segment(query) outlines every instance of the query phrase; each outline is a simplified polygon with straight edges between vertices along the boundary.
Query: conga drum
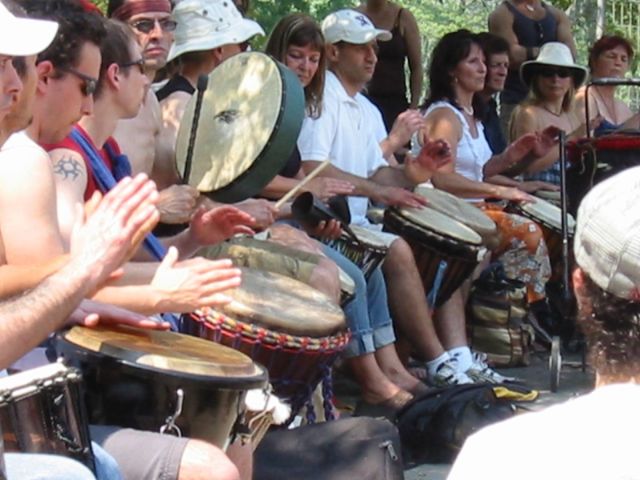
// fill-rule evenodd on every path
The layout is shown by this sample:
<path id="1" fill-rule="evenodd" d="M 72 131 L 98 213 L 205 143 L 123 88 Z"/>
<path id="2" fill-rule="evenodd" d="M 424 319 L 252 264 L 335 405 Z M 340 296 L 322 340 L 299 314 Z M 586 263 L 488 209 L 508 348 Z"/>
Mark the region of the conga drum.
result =
<path id="1" fill-rule="evenodd" d="M 327 296 L 307 285 L 291 278 L 267 272 L 242 268 L 242 285 L 225 293 L 234 298 L 231 303 L 217 309 L 205 308 L 183 318 L 184 332 L 239 350 L 267 368 L 272 386 L 276 395 L 291 405 L 292 413 L 290 420 L 309 400 L 316 386 L 323 380 L 328 388 L 330 381 L 332 364 L 342 350 L 346 347 L 350 337 L 347 331 L 342 310 Z M 326 396 L 330 397 L 330 392 L 325 391 Z"/>
<path id="2" fill-rule="evenodd" d="M 341 253 L 360 268 L 365 278 L 368 279 L 375 269 L 383 262 L 388 250 L 388 246 L 382 238 L 373 231 L 366 228 L 355 225 L 350 225 L 351 234 L 343 230 L 342 234 L 338 239 L 325 241 L 327 244 Z"/>
<path id="3" fill-rule="evenodd" d="M 224 203 L 234 203 L 256 195 L 281 171 L 295 146 L 304 116 L 305 100 L 301 84 L 293 72 L 269 56 L 258 52 L 245 52 L 229 58 L 210 73 L 197 118 L 197 131 L 195 138 L 191 138 L 197 95 L 193 95 L 188 104 L 179 129 L 176 146 L 177 171 L 183 176 L 188 169 L 189 174 L 185 181 L 213 199 Z M 191 139 L 193 152 L 191 163 L 187 167 L 187 155 Z"/>
<path id="4" fill-rule="evenodd" d="M 505 210 L 523 216 L 533 221 L 541 227 L 548 251 L 551 264 L 553 270 L 557 272 L 557 267 L 561 265 L 562 257 L 562 230 L 561 209 L 555 205 L 540 198 L 538 198 L 535 203 L 522 203 L 510 202 Z M 572 240 L 575 228 L 575 218 L 570 214 L 568 214 L 567 223 L 569 242 L 569 249 L 572 250 Z"/>
<path id="5" fill-rule="evenodd" d="M 439 286 L 434 306 L 442 306 L 470 275 L 488 250 L 482 244 L 482 238 L 472 229 L 441 213 L 429 208 L 400 208 L 392 207 L 385 210 L 384 223 L 385 229 L 404 238 L 412 249 L 418 269 L 420 272 L 425 293 L 429 295 L 435 286 Z"/>
<path id="6" fill-rule="evenodd" d="M 82 379 L 79 372 L 60 363 L 54 363 L 5 377 L 0 378 L 0 430 L 3 434 L 0 444 L 4 443 L 4 452 L 42 453 L 59 455 L 72 458 L 95 470 L 88 429 L 88 420 L 82 399 Z"/>
<path id="7" fill-rule="evenodd" d="M 75 327 L 57 336 L 56 346 L 59 354 L 69 363 L 82 371 L 86 387 L 86 401 L 91 423 L 101 425 L 113 425 L 203 439 L 222 448 L 228 444 L 235 425 L 242 420 L 245 393 L 250 389 L 263 388 L 267 385 L 267 374 L 246 355 L 226 347 L 178 333 L 137 329 L 131 327 L 119 326 L 112 328 L 103 327 L 93 328 Z"/>
<path id="8" fill-rule="evenodd" d="M 569 211 L 575 215 L 582 199 L 593 186 L 607 178 L 629 168 L 640 165 L 640 135 L 636 132 L 613 134 L 595 138 L 572 141 L 567 143 L 567 151 L 569 162 L 567 172 L 567 190 Z"/>
<path id="9" fill-rule="evenodd" d="M 473 230 L 480 235 L 485 246 L 490 250 L 496 247 L 499 241 L 499 237 L 495 222 L 478 208 L 467 202 L 445 191 L 439 189 L 422 186 L 415 187 L 415 192 L 428 200 L 428 207 L 441 213 L 465 225 Z"/>

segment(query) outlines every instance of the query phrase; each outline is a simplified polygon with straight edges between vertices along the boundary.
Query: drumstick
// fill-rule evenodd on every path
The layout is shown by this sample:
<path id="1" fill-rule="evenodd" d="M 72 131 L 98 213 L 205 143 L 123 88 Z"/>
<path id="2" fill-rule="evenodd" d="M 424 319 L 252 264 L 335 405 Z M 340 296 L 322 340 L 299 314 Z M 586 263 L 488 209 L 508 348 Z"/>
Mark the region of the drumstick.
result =
<path id="1" fill-rule="evenodd" d="M 289 200 L 295 195 L 308 183 L 330 164 L 330 159 L 326 159 L 312 171 L 298 184 L 285 194 L 281 199 L 276 202 L 275 207 L 279 209 Z"/>

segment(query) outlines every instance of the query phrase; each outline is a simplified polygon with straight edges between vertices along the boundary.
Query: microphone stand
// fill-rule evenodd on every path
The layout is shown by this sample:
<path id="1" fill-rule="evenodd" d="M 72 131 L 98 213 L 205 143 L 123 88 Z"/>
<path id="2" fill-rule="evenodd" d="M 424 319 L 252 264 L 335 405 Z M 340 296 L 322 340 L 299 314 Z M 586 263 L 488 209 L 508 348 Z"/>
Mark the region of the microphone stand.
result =
<path id="1" fill-rule="evenodd" d="M 568 303 L 571 299 L 571 290 L 569 286 L 569 243 L 568 220 L 567 195 L 567 185 L 566 172 L 567 168 L 566 151 L 566 133 L 560 130 L 559 139 L 559 148 L 560 174 L 561 183 L 560 187 L 561 199 L 561 221 L 562 243 L 563 275 L 563 299 Z"/>

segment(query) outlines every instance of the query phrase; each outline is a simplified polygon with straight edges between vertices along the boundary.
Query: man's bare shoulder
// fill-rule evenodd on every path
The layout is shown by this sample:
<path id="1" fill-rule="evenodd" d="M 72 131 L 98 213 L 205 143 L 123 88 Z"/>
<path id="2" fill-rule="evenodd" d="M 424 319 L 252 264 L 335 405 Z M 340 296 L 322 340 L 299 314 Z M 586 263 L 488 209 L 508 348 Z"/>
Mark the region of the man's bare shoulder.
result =
<path id="1" fill-rule="evenodd" d="M 489 15 L 488 20 L 490 28 L 492 25 L 498 25 L 502 23 L 507 22 L 511 23 L 513 20 L 512 14 L 509 9 L 504 2 L 500 2 L 496 7 Z"/>
<path id="2" fill-rule="evenodd" d="M 30 178 L 36 179 L 41 175 L 51 175 L 51 163 L 47 152 L 23 132 L 19 132 L 11 136 L 3 146 L 0 152 L 0 184 L 15 183 L 17 179 Z"/>

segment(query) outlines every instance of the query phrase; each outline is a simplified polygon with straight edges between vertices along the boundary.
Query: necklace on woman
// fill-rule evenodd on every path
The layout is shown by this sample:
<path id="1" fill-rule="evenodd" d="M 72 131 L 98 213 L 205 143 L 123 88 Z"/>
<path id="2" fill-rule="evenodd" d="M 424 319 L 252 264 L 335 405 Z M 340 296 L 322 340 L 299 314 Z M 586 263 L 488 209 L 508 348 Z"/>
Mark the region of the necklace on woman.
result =
<path id="1" fill-rule="evenodd" d="M 471 117 L 475 116 L 474 115 L 474 110 L 472 106 L 462 106 L 461 104 L 461 108 L 464 113 Z"/>
<path id="2" fill-rule="evenodd" d="M 551 109 L 545 104 L 541 104 L 540 106 L 545 110 L 551 114 L 556 117 L 560 117 L 561 116 L 563 112 L 561 108 L 559 112 L 556 112 Z"/>
<path id="3" fill-rule="evenodd" d="M 535 11 L 535 7 L 529 4 L 525 3 L 524 5 L 527 10 L 531 12 L 533 12 Z"/>

